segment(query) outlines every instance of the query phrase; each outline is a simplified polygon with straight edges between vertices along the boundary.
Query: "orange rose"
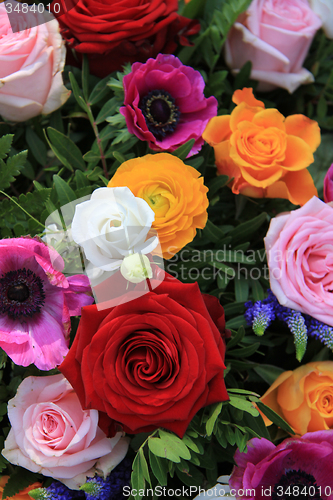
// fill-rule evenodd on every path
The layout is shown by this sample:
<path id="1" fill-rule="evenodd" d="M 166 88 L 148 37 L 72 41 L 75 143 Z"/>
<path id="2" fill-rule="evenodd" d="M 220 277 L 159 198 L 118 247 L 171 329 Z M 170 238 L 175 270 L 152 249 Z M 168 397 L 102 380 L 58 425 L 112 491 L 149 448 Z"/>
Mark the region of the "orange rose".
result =
<path id="1" fill-rule="evenodd" d="M 135 196 L 142 198 L 146 201 L 155 213 L 155 220 L 151 226 L 157 230 L 164 258 L 169 259 L 195 238 L 197 228 L 204 228 L 207 221 L 207 208 L 209 203 L 207 197 L 208 188 L 204 184 L 199 172 L 192 167 L 185 164 L 179 158 L 167 153 L 159 153 L 129 160 L 123 163 L 118 169 L 107 187 L 116 187 L 127 186 Z"/>
<path id="2" fill-rule="evenodd" d="M 31 500 L 31 498 L 28 494 L 28 492 L 36 488 L 38 488 L 42 487 L 42 484 L 38 482 L 32 484 L 23 490 L 22 490 L 17 494 L 12 497 L 11 496 L 11 500 Z M 0 500 L 2 500 L 2 496 L 4 488 L 9 478 L 8 474 L 7 476 L 2 476 L 0 479 Z"/>
<path id="3" fill-rule="evenodd" d="M 237 105 L 230 115 L 217 116 L 210 120 L 202 136 L 214 148 L 216 164 L 219 173 L 233 178 L 230 184 L 233 193 L 259 198 L 285 198 L 297 205 L 303 205 L 311 198 L 317 195 L 317 191 L 307 167 L 314 161 L 313 154 L 321 142 L 319 125 L 302 114 L 292 115 L 285 118 L 277 109 L 266 109 L 263 103 L 254 98 L 252 89 L 245 88 L 234 92 L 233 101 Z"/>
<path id="4" fill-rule="evenodd" d="M 333 361 L 321 361 L 319 362 L 313 362 L 303 365 L 292 371 L 286 371 L 279 376 L 265 394 L 262 396 L 261 401 L 272 409 L 282 417 L 294 430 L 297 434 L 302 435 L 306 433 L 333 428 Z M 272 423 L 265 417 L 263 417 L 267 426 Z"/>

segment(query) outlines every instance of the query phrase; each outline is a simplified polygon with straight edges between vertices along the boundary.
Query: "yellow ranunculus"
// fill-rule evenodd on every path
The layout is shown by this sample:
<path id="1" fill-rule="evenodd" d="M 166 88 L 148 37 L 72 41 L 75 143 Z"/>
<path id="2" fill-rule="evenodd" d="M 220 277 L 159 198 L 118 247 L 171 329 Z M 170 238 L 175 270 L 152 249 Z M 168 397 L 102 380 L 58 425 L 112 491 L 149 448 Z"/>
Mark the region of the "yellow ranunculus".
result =
<path id="1" fill-rule="evenodd" d="M 302 205 L 318 193 L 307 167 L 314 161 L 313 153 L 320 144 L 320 131 L 318 123 L 301 114 L 291 115 L 286 118 L 276 109 L 266 109 L 263 103 L 254 98 L 252 89 L 245 88 L 235 92 L 233 96 L 233 102 L 237 105 L 230 115 L 224 115 L 215 117 L 210 120 L 202 136 L 214 148 L 216 164 L 219 174 L 228 175 L 232 180 L 230 186 L 235 194 L 241 194 L 258 198 L 285 198 L 297 205 Z"/>
<path id="2" fill-rule="evenodd" d="M 204 228 L 207 221 L 207 212 L 208 202 L 207 193 L 208 189 L 198 171 L 192 167 L 187 165 L 177 157 L 167 153 L 161 153 L 153 155 L 148 155 L 126 161 L 118 169 L 107 187 L 114 187 L 127 186 L 135 196 L 142 198 L 146 201 L 155 213 L 155 220 L 152 227 L 157 230 L 164 258 L 169 259 L 195 238 L 197 228 Z"/>
<path id="3" fill-rule="evenodd" d="M 282 417 L 294 430 L 298 434 L 302 435 L 306 433 L 333 428 L 333 361 L 322 361 L 320 362 L 313 362 L 303 365 L 292 371 L 283 372 L 275 381 L 265 394 L 262 396 L 261 401 L 272 409 Z M 266 425 L 272 424 L 265 416 L 264 418 Z"/>

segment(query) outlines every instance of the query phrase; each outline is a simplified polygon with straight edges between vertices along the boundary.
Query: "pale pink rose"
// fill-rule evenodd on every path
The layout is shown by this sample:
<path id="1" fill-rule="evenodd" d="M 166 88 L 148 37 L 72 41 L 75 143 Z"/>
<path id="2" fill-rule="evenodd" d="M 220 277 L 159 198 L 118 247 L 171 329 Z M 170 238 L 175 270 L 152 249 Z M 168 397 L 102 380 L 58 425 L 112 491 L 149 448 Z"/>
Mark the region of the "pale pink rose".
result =
<path id="1" fill-rule="evenodd" d="M 226 44 L 226 62 L 235 75 L 248 60 L 252 62 L 251 78 L 259 81 L 258 91 L 268 91 L 278 87 L 285 88 L 291 93 L 302 84 L 314 81 L 313 75 L 302 66 L 316 31 L 320 28 L 322 23 L 318 17 L 310 8 L 307 0 L 253 0 L 247 11 L 240 16 L 230 31 Z"/>
<path id="2" fill-rule="evenodd" d="M 21 30 L 15 33 L 11 27 L 6 9 L 5 3 L 0 3 L 0 115 L 5 119 L 16 122 L 24 121 L 40 114 L 49 114 L 65 103 L 71 93 L 63 86 L 62 73 L 65 61 L 66 51 L 59 29 L 58 21 L 49 15 L 30 12 L 19 16 L 17 20 Z M 13 0 L 12 5 L 14 9 L 18 3 Z M 46 23 L 45 19 L 53 19 Z"/>
<path id="3" fill-rule="evenodd" d="M 310 315 L 326 324 L 333 326 L 333 208 L 316 197 L 313 197 L 302 207 L 287 214 L 279 216 L 271 220 L 268 232 L 264 240 L 266 249 L 269 269 L 271 289 L 281 305 L 285 306 Z"/>
<path id="4" fill-rule="evenodd" d="M 323 29 L 326 35 L 329 39 L 333 39 L 333 0 L 309 0 L 310 6 L 319 17 L 323 24 Z"/>
<path id="5" fill-rule="evenodd" d="M 98 426 L 99 415 L 97 410 L 83 410 L 76 394 L 70 384 L 62 374 L 50 376 L 40 377 L 29 377 L 23 380 L 18 389 L 16 396 L 8 402 L 8 415 L 12 427 L 5 442 L 5 447 L 2 453 L 9 462 L 45 476 L 49 476 L 62 482 L 72 489 L 78 489 L 80 485 L 86 482 L 86 477 L 94 476 L 96 470 L 105 476 L 125 457 L 128 449 L 129 439 L 124 437 L 120 431 L 112 438 L 107 438 L 105 434 Z"/>

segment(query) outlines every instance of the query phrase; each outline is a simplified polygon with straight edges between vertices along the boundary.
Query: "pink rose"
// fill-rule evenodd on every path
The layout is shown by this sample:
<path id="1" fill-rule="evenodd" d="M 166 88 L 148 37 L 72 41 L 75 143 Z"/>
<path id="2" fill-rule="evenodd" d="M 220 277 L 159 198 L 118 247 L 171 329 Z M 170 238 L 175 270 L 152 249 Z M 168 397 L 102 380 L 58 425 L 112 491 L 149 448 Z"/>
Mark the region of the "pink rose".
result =
<path id="1" fill-rule="evenodd" d="M 281 305 L 308 314 L 326 324 L 333 326 L 333 208 L 314 196 L 302 207 L 287 214 L 281 215 L 271 220 L 268 232 L 264 240 L 267 254 L 270 274 L 270 286 L 272 291 Z"/>
<path id="2" fill-rule="evenodd" d="M 12 29 L 6 9 L 12 6 L 13 11 L 16 5 L 23 6 L 13 0 L 10 4 L 0 3 L 0 115 L 7 120 L 18 122 L 27 120 L 42 113 L 49 114 L 65 103 L 71 92 L 63 84 L 61 73 L 64 67 L 66 52 L 64 43 L 59 32 L 59 25 L 56 19 L 46 22 L 46 18 L 42 14 L 30 12 L 19 17 L 18 21 L 21 31 L 14 33 Z"/>
<path id="3" fill-rule="evenodd" d="M 29 377 L 23 380 L 18 389 L 16 396 L 8 402 L 8 415 L 12 426 L 5 443 L 5 447 L 2 453 L 9 462 L 45 476 L 49 476 L 62 482 L 72 489 L 77 489 L 82 484 L 86 482 L 86 477 L 95 475 L 96 470 L 106 476 L 126 455 L 128 448 L 128 438 L 122 437 L 122 433 L 118 432 L 113 438 L 107 438 L 105 434 L 98 426 L 98 410 L 83 410 L 76 394 L 70 384 L 62 374 L 50 376 L 40 377 Z"/>
<path id="4" fill-rule="evenodd" d="M 323 190 L 324 200 L 326 203 L 331 202 L 333 201 L 333 163 L 332 163 L 325 176 Z"/>
<path id="5" fill-rule="evenodd" d="M 247 11 L 240 16 L 230 31 L 226 44 L 226 63 L 236 74 L 247 61 L 252 61 L 251 78 L 259 81 L 258 91 L 268 91 L 280 86 L 292 93 L 302 84 L 314 81 L 313 75 L 302 66 L 316 31 L 320 28 L 322 23 L 318 17 L 310 8 L 307 0 L 253 0 Z"/>

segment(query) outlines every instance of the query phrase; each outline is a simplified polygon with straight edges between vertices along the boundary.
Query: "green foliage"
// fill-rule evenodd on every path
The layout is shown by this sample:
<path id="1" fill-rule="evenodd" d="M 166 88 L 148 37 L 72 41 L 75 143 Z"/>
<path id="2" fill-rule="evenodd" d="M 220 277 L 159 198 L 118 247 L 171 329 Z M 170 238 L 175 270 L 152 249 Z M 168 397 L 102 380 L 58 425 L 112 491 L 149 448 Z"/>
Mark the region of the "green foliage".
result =
<path id="1" fill-rule="evenodd" d="M 8 134 L 0 138 L 0 188 L 1 190 L 5 189 L 9 187 L 11 183 L 15 181 L 15 177 L 17 177 L 24 166 L 26 159 L 27 155 L 27 151 L 23 151 L 14 156 L 8 157 L 9 153 L 13 140 L 14 136 L 12 134 Z M 6 163 L 4 160 L 7 158 Z"/>
<path id="2" fill-rule="evenodd" d="M 20 467 L 16 467 L 14 472 L 10 476 L 9 480 L 5 486 L 2 496 L 3 500 L 8 497 L 11 497 L 15 495 L 20 491 L 26 488 L 38 480 L 43 480 L 43 476 L 35 474 L 25 469 Z"/>

